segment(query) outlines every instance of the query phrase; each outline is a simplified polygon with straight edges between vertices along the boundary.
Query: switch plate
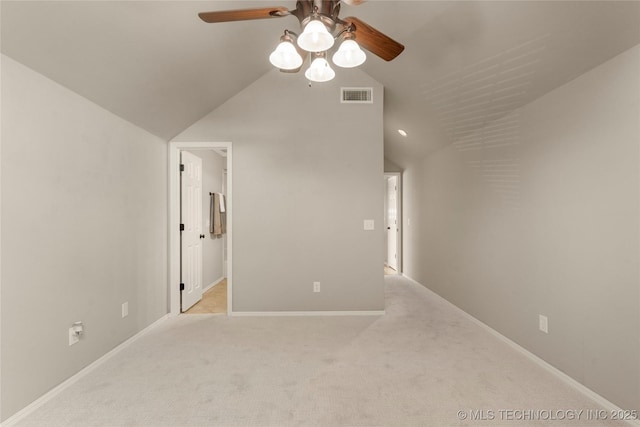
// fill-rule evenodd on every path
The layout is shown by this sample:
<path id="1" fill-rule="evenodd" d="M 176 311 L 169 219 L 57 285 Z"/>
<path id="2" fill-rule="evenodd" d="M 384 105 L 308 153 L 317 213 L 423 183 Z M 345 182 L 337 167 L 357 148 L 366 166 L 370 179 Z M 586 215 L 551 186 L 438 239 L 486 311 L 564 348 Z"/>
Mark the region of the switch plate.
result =
<path id="1" fill-rule="evenodd" d="M 539 318 L 539 330 L 547 334 L 548 334 L 548 320 L 547 316 L 541 315 L 540 313 Z"/>
<path id="2" fill-rule="evenodd" d="M 124 318 L 128 316 L 128 302 L 124 302 L 122 305 L 122 318 Z"/>
<path id="3" fill-rule="evenodd" d="M 313 282 L 313 292 L 316 293 L 320 292 L 321 290 L 321 286 L 320 282 Z"/>
<path id="4" fill-rule="evenodd" d="M 69 346 L 71 346 L 79 342 L 79 337 L 75 332 L 73 327 L 71 328 L 69 328 Z"/>
<path id="5" fill-rule="evenodd" d="M 364 222 L 364 229 L 365 231 L 369 231 L 374 230 L 374 220 L 370 219 L 365 219 Z"/>

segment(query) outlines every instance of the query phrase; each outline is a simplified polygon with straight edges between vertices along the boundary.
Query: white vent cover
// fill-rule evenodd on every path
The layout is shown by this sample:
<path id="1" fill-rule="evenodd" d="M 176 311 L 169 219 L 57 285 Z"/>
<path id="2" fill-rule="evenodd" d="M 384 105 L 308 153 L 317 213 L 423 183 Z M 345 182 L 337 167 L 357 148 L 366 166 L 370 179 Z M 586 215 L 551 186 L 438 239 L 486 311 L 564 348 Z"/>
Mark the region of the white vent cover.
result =
<path id="1" fill-rule="evenodd" d="M 373 87 L 363 87 L 359 88 L 351 87 L 341 87 L 341 103 L 356 103 L 360 104 L 364 103 L 369 104 L 373 103 Z"/>

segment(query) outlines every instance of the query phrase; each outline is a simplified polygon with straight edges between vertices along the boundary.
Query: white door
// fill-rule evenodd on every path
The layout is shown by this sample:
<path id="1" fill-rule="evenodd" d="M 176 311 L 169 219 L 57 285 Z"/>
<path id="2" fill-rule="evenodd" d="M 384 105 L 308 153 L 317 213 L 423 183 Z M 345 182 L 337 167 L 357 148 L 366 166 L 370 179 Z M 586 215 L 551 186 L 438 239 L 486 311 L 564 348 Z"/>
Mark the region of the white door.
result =
<path id="1" fill-rule="evenodd" d="M 387 198 L 386 202 L 387 210 L 387 260 L 387 265 L 397 271 L 397 246 L 398 236 L 397 213 L 397 176 L 392 176 L 387 179 Z"/>
<path id="2" fill-rule="evenodd" d="M 181 224 L 185 225 L 181 235 L 181 281 L 185 285 L 182 294 L 182 302 L 181 307 L 182 311 L 186 311 L 201 299 L 203 291 L 202 284 L 202 239 L 204 235 L 202 228 L 202 160 L 193 154 L 182 151 L 181 156 L 181 164 L 184 165 L 184 170 L 181 174 Z"/>

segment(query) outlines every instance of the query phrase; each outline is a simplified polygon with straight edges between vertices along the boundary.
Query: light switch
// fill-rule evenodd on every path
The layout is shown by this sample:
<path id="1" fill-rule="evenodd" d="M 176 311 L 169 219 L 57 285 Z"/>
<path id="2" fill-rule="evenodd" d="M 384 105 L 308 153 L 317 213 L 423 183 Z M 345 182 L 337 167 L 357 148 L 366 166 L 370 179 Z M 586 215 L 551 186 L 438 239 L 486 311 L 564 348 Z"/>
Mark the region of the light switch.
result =
<path id="1" fill-rule="evenodd" d="M 366 219 L 368 220 L 364 220 L 364 230 L 369 231 L 374 230 L 374 220 L 370 219 Z"/>

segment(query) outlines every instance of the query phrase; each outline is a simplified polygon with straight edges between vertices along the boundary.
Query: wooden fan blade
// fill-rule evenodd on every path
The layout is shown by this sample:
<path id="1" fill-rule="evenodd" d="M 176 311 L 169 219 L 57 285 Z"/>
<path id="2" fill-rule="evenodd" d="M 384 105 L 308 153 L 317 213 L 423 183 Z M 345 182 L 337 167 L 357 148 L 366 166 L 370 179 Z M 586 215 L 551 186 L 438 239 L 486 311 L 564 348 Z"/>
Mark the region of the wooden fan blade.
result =
<path id="1" fill-rule="evenodd" d="M 365 2 L 367 0 L 342 0 L 342 2 L 350 6 L 357 6 Z"/>
<path id="2" fill-rule="evenodd" d="M 284 7 L 272 7 L 270 8 L 265 8 L 245 9 L 221 11 L 203 12 L 199 13 L 198 15 L 204 22 L 213 23 L 239 21 L 274 18 L 286 16 L 290 14 L 289 10 Z"/>
<path id="3" fill-rule="evenodd" d="M 404 49 L 404 46 L 362 21 L 354 17 L 348 17 L 343 20 L 355 26 L 355 38 L 358 44 L 372 53 L 378 56 L 386 61 L 390 61 L 397 57 Z"/>

